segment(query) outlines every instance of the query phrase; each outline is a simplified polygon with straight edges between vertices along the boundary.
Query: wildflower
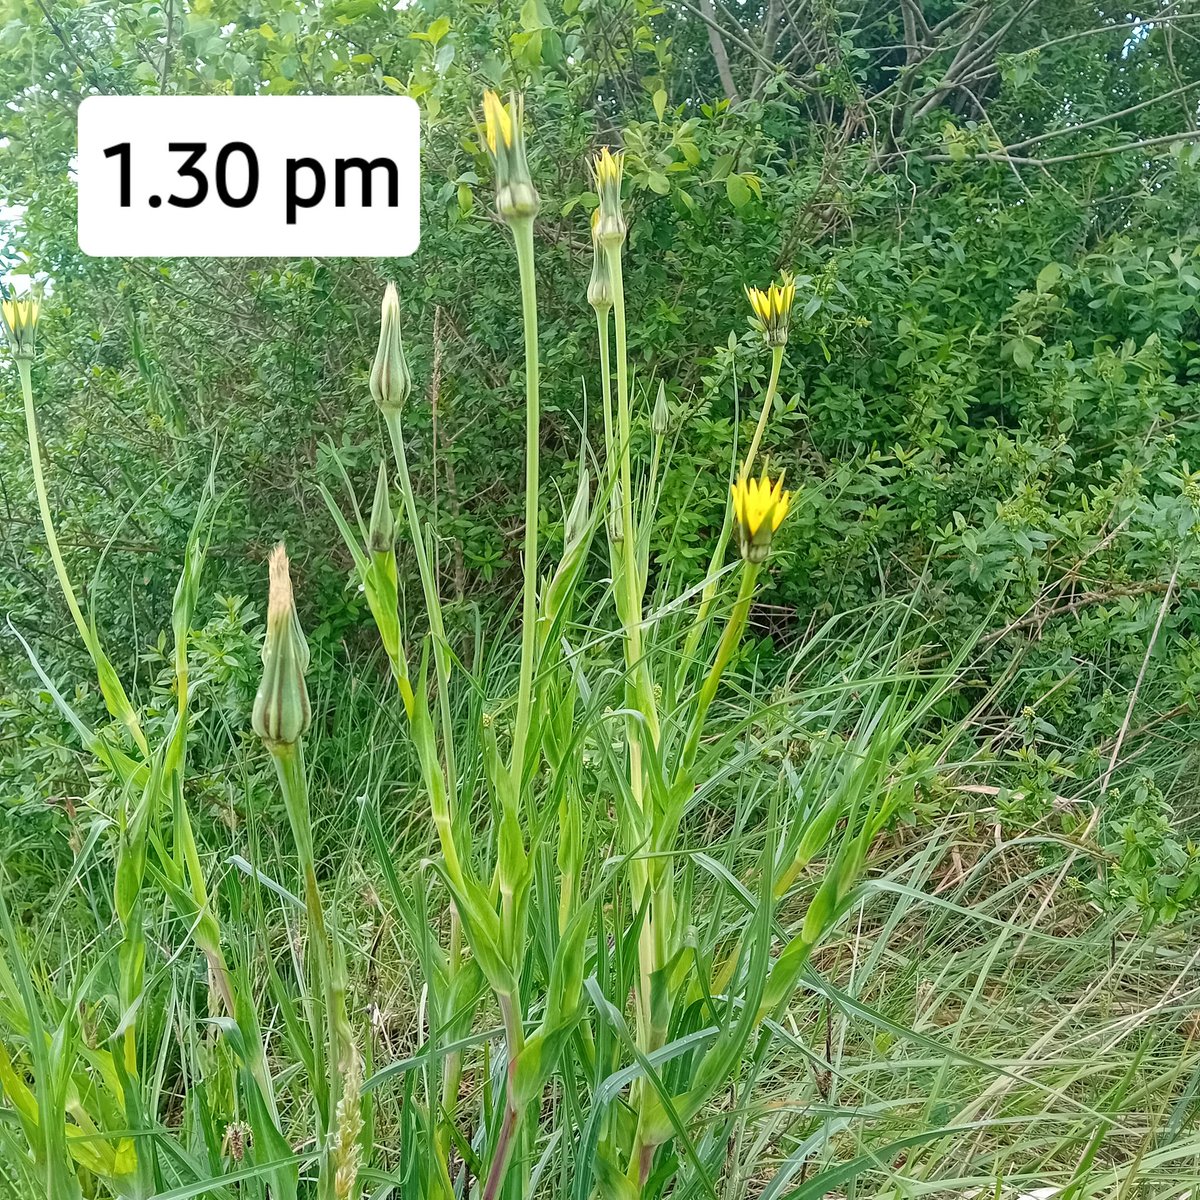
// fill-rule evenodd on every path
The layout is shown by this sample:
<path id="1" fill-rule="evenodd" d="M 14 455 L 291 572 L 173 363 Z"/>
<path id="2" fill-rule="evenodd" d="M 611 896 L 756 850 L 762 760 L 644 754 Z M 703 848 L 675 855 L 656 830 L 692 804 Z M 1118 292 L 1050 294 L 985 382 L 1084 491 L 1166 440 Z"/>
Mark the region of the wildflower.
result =
<path id="1" fill-rule="evenodd" d="M 784 271 L 781 284 L 772 283 L 768 289 L 746 288 L 746 293 L 765 340 L 769 346 L 781 346 L 787 344 L 789 318 L 795 295 L 795 284 L 791 275 Z"/>
<path id="2" fill-rule="evenodd" d="M 378 348 L 370 376 L 370 389 L 375 402 L 383 412 L 402 412 L 411 390 L 412 380 L 404 354 L 400 324 L 400 309 L 396 287 L 389 282 L 381 306 L 381 324 Z"/>
<path id="3" fill-rule="evenodd" d="M 302 738 L 311 723 L 311 710 L 304 677 L 309 664 L 309 650 L 295 610 L 286 552 L 282 543 L 273 550 L 269 565 L 270 579 L 266 637 L 262 653 L 263 675 L 253 706 L 252 725 L 255 733 L 270 747 L 294 744 Z"/>
<path id="4" fill-rule="evenodd" d="M 40 307 L 40 299 L 34 295 L 22 299 L 6 298 L 0 303 L 0 320 L 15 359 L 28 361 L 34 357 L 36 328 Z"/>
<path id="5" fill-rule="evenodd" d="M 598 209 L 593 211 L 591 221 L 593 250 L 594 254 L 591 279 L 588 286 L 587 295 L 589 304 L 600 314 L 608 312 L 613 306 L 613 294 L 610 275 L 604 250 L 599 240 L 598 233 L 600 214 Z"/>
<path id="6" fill-rule="evenodd" d="M 759 564 L 767 557 L 773 536 L 788 513 L 791 501 L 791 492 L 783 492 L 783 474 L 772 485 L 765 468 L 759 480 L 747 479 L 743 474 L 732 487 L 733 505 L 740 552 L 747 562 Z"/>
<path id="7" fill-rule="evenodd" d="M 497 189 L 497 209 L 502 220 L 510 224 L 517 220 L 532 219 L 540 208 L 540 199 L 531 179 L 526 154 L 523 123 L 523 96 L 513 95 L 505 106 L 494 91 L 486 90 L 483 99 L 486 143 L 495 168 Z"/>
<path id="8" fill-rule="evenodd" d="M 595 186 L 599 199 L 599 217 L 595 235 L 601 246 L 605 247 L 622 244 L 626 234 L 626 225 L 623 215 L 621 201 L 621 188 L 623 172 L 623 156 L 621 152 L 612 153 L 608 147 L 604 147 L 599 153 L 593 157 L 591 168 Z"/>

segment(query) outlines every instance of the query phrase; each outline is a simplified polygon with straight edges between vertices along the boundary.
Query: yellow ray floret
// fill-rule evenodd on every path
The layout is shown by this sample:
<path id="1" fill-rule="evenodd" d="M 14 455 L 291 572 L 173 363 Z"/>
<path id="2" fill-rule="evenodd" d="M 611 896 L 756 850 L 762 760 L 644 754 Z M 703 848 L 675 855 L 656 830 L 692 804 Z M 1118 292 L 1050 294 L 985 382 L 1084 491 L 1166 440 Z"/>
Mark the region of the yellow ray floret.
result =
<path id="1" fill-rule="evenodd" d="M 39 301 L 35 298 L 27 299 L 5 299 L 0 306 L 0 312 L 4 333 L 10 344 L 13 354 L 18 358 L 32 357 L 34 348 L 34 338 L 40 307 Z"/>
<path id="2" fill-rule="evenodd" d="M 513 121 L 507 106 L 503 103 L 495 92 L 489 89 L 484 91 L 483 104 L 485 123 L 485 134 L 491 154 L 496 154 L 501 143 L 507 148 L 511 148 L 513 141 Z"/>
<path id="3" fill-rule="evenodd" d="M 598 191 L 610 187 L 620 188 L 623 170 L 623 154 L 620 150 L 614 154 L 606 145 L 593 158 L 592 164 L 595 181 Z"/>
<path id="4" fill-rule="evenodd" d="M 790 274 L 784 273 L 781 283 L 773 283 L 766 289 L 746 288 L 746 294 L 755 315 L 761 324 L 764 335 L 769 344 L 786 344 L 789 318 L 795 295 L 795 284 Z"/>
<path id="5" fill-rule="evenodd" d="M 740 476 L 732 487 L 733 507 L 741 554 L 750 562 L 760 562 L 765 559 L 773 536 L 788 513 L 791 502 L 791 493 L 783 490 L 784 477 L 782 473 L 772 484 L 765 469 L 758 480 Z"/>

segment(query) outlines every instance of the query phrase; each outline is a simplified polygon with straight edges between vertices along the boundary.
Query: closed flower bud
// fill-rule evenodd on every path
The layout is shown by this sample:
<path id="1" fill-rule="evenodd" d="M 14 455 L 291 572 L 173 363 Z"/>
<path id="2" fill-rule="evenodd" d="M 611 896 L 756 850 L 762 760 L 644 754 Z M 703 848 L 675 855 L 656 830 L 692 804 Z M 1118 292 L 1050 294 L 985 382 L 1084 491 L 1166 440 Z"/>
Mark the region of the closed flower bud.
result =
<path id="1" fill-rule="evenodd" d="M 566 517 L 564 529 L 564 557 L 574 552 L 587 533 L 590 521 L 590 474 L 585 466 L 581 466 L 577 483 L 577 490 L 570 510 Z"/>
<path id="2" fill-rule="evenodd" d="M 394 520 L 391 505 L 386 463 L 381 461 L 379 469 L 370 522 L 368 538 L 368 547 L 371 554 L 386 554 L 394 548 Z"/>
<path id="3" fill-rule="evenodd" d="M 764 339 L 769 346 L 779 346 L 787 344 L 790 313 L 795 295 L 795 284 L 791 275 L 784 271 L 781 284 L 772 283 L 768 289 L 746 288 L 746 294 Z"/>
<path id="4" fill-rule="evenodd" d="M 604 250 L 598 238 L 598 230 L 600 215 L 598 209 L 593 211 L 591 221 L 592 228 L 593 258 L 592 272 L 587 293 L 588 303 L 599 313 L 609 312 L 613 305 L 613 293 L 610 274 Z"/>
<path id="5" fill-rule="evenodd" d="M 311 710 L 304 678 L 309 664 L 309 650 L 295 610 L 286 552 L 280 543 L 272 553 L 269 566 L 270 579 L 266 637 L 262 653 L 263 675 L 253 706 L 252 725 L 255 732 L 269 747 L 294 744 L 303 737 L 311 724 Z"/>
<path id="6" fill-rule="evenodd" d="M 626 226 L 621 205 L 621 189 L 623 173 L 623 156 L 621 152 L 613 153 L 605 146 L 601 152 L 593 157 L 591 167 L 595 188 L 599 198 L 599 217 L 595 235 L 603 247 L 623 244 L 626 234 Z"/>
<path id="7" fill-rule="evenodd" d="M 658 437 L 664 437 L 671 429 L 671 417 L 670 408 L 665 395 L 665 385 L 660 382 L 655 403 L 651 417 L 651 429 L 653 434 Z"/>
<path id="8" fill-rule="evenodd" d="M 14 359 L 28 361 L 34 357 L 36 328 L 40 307 L 40 297 L 36 294 L 22 299 L 6 298 L 0 303 L 0 320 Z"/>
<path id="9" fill-rule="evenodd" d="M 606 520 L 606 524 L 609 541 L 615 546 L 624 542 L 624 530 L 621 503 L 621 493 L 619 484 L 614 484 L 611 495 L 609 511 Z"/>
<path id="10" fill-rule="evenodd" d="M 792 493 L 782 491 L 783 474 L 772 485 L 765 468 L 759 481 L 740 476 L 732 488 L 734 513 L 739 549 L 745 561 L 756 564 L 763 562 L 767 557 L 773 536 L 788 513 Z"/>
<path id="11" fill-rule="evenodd" d="M 483 99 L 485 141 L 495 169 L 497 192 L 497 212 L 507 224 L 522 219 L 533 219 L 540 206 L 540 199 L 531 179 L 526 154 L 523 123 L 523 96 L 512 96 L 506 106 L 494 91 L 486 90 Z"/>
<path id="12" fill-rule="evenodd" d="M 370 375 L 370 389 L 376 404 L 385 412 L 402 412 L 411 390 L 412 380 L 404 354 L 401 332 L 400 310 L 398 297 L 394 284 L 388 283 L 382 303 L 379 344 Z"/>

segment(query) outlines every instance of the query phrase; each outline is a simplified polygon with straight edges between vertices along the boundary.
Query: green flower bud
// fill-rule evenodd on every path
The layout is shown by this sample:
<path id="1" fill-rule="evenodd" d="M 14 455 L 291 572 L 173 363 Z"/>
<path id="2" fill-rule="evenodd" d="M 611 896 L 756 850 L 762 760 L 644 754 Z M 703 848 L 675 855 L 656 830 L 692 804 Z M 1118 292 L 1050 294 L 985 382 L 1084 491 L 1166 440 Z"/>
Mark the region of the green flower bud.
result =
<path id="1" fill-rule="evenodd" d="M 368 540 L 368 548 L 371 554 L 386 554 L 393 549 L 395 528 L 390 499 L 388 476 L 385 462 L 381 461 L 379 469 L 370 522 Z"/>
<path id="2" fill-rule="evenodd" d="M 303 737 L 311 724 L 311 709 L 304 679 L 309 663 L 309 650 L 295 610 L 287 557 L 283 544 L 278 544 L 272 553 L 269 565 L 270 579 L 266 637 L 262 653 L 263 674 L 253 707 L 252 728 L 268 747 L 294 744 Z"/>
<path id="3" fill-rule="evenodd" d="M 660 382 L 651 418 L 651 429 L 653 434 L 658 437 L 663 437 L 671 430 L 671 415 L 670 408 L 665 395 L 665 385 Z"/>
<path id="4" fill-rule="evenodd" d="M 589 304 L 599 313 L 607 313 L 613 307 L 613 290 L 606 255 L 598 236 L 599 218 L 599 209 L 592 212 L 592 240 L 594 253 L 591 278 L 588 287 L 587 296 Z"/>
<path id="5" fill-rule="evenodd" d="M 393 283 L 388 282 L 381 308 L 381 322 L 379 344 L 370 376 L 370 387 L 373 398 L 382 411 L 402 412 L 412 388 L 411 375 L 404 355 L 400 324 L 400 311 L 397 292 Z"/>

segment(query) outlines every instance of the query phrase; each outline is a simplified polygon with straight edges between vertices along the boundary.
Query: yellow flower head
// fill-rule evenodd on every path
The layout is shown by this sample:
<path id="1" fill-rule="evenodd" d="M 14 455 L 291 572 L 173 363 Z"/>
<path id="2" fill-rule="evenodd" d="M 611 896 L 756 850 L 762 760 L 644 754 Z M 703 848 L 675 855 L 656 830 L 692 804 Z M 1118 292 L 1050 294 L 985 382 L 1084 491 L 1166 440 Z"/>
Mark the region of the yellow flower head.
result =
<path id="1" fill-rule="evenodd" d="M 485 143 L 495 168 L 497 191 L 497 208 L 501 219 L 508 223 L 521 219 L 531 219 L 538 211 L 540 199 L 531 179 L 526 154 L 523 123 L 523 96 L 512 95 L 507 104 L 503 103 L 494 91 L 487 90 L 483 99 Z"/>
<path id="2" fill-rule="evenodd" d="M 791 493 L 783 491 L 783 474 L 772 484 L 764 467 L 760 480 L 756 480 L 740 475 L 732 487 L 733 507 L 740 552 L 745 560 L 752 563 L 761 563 L 767 556 L 773 536 L 788 513 L 791 501 Z"/>
<path id="3" fill-rule="evenodd" d="M 621 190 L 623 174 L 623 155 L 621 151 L 613 152 L 606 146 L 599 153 L 593 156 L 591 170 L 599 202 L 599 218 L 594 234 L 603 246 L 618 245 L 623 242 L 626 232 L 626 225 L 623 215 L 621 201 Z"/>
<path id="4" fill-rule="evenodd" d="M 766 289 L 746 288 L 747 297 L 768 345 L 786 345 L 790 313 L 795 297 L 795 284 L 791 275 L 784 271 L 780 284 L 773 283 Z"/>
<path id="5" fill-rule="evenodd" d="M 489 148 L 493 156 L 497 154 L 498 143 L 502 141 L 506 148 L 511 148 L 513 141 L 513 122 L 508 109 L 501 101 L 495 92 L 489 89 L 484 92 L 483 103 L 485 122 L 485 133 Z"/>
<path id="6" fill-rule="evenodd" d="M 3 326 L 5 336 L 9 342 L 14 358 L 27 360 L 33 357 L 35 349 L 35 334 L 40 308 L 40 300 L 36 296 L 22 299 L 4 299 L 0 305 L 0 322 Z"/>

